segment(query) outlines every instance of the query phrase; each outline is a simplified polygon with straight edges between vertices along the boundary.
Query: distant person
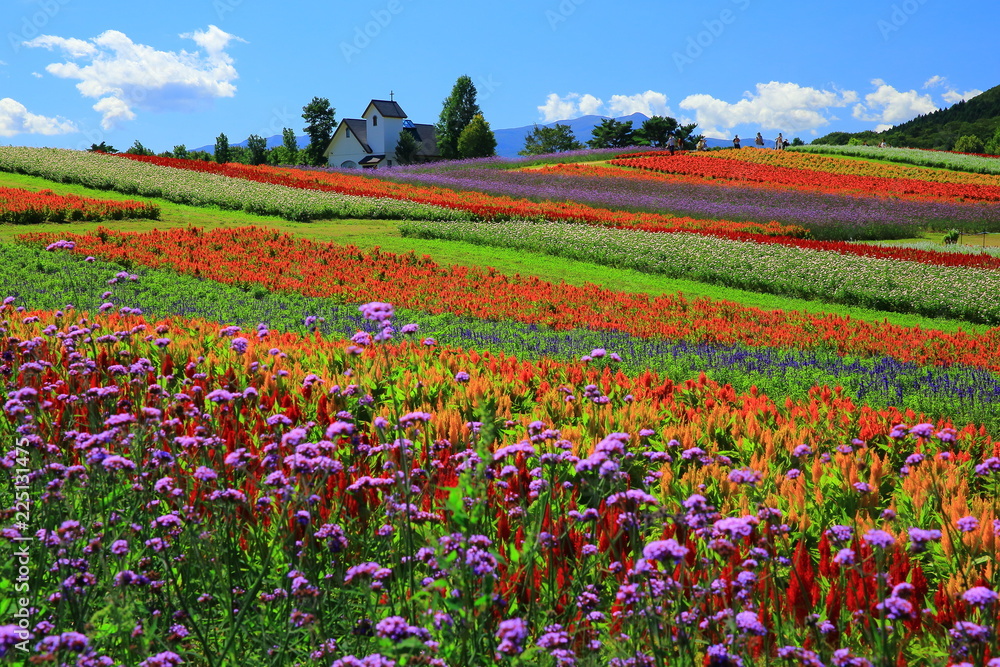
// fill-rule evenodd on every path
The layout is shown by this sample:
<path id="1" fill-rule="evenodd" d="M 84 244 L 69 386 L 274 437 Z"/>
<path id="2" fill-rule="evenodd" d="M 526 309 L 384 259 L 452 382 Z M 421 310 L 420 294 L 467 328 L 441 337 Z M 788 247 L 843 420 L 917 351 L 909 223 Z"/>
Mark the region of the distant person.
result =
<path id="1" fill-rule="evenodd" d="M 878 145 L 879 148 L 886 148 L 887 146 L 886 142 L 883 139 Z"/>
<path id="2" fill-rule="evenodd" d="M 667 148 L 671 155 L 674 155 L 675 151 L 677 147 L 677 138 L 673 133 L 669 133 L 667 141 Z"/>
<path id="3" fill-rule="evenodd" d="M 737 133 L 737 135 L 735 135 L 733 139 L 733 143 L 734 149 L 741 149 L 740 142 L 741 141 Z"/>
<path id="4" fill-rule="evenodd" d="M 697 144 L 697 151 L 706 151 L 708 150 L 707 146 L 707 142 L 705 138 L 701 137 Z"/>
<path id="5" fill-rule="evenodd" d="M 775 146 L 776 150 L 783 150 L 785 143 L 782 133 L 779 134 L 775 141 Z"/>
<path id="6" fill-rule="evenodd" d="M 764 145 L 764 140 L 760 132 L 758 132 L 755 139 L 755 146 L 758 148 L 763 148 L 765 144 Z"/>

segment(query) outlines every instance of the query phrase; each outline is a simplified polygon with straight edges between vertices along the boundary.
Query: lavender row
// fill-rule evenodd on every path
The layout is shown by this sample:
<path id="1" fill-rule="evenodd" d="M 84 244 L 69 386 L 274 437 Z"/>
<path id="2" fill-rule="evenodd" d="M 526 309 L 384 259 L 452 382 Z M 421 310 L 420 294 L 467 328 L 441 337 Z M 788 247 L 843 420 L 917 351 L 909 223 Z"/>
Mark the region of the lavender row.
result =
<path id="1" fill-rule="evenodd" d="M 808 228 L 816 239 L 843 240 L 883 239 L 913 237 L 922 228 L 959 228 L 977 232 L 983 228 L 1000 228 L 1000 206 L 905 201 L 894 199 L 802 192 L 791 190 L 604 177 L 561 175 L 537 171 L 520 171 L 476 166 L 462 169 L 406 170 L 382 170 L 372 176 L 420 185 L 435 186 L 529 199 L 575 202 L 610 208 L 666 213 L 702 218 L 795 224 Z"/>

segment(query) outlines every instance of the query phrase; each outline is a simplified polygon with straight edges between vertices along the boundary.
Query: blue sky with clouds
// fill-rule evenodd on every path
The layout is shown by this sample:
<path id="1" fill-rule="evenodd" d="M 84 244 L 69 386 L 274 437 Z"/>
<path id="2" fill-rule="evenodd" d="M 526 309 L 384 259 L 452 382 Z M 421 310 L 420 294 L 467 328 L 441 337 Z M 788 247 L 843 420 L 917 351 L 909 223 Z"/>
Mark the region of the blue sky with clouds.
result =
<path id="1" fill-rule="evenodd" d="M 1000 6 L 993 0 L 705 0 L 697 3 L 662 0 L 507 0 L 501 3 L 436 0 L 326 0 L 322 2 L 245 0 L 98 1 L 92 0 L 4 0 L 0 10 L 0 143 L 81 148 L 104 141 L 124 150 L 136 139 L 159 152 L 184 142 L 189 148 L 210 143 L 222 131 L 235 143 L 252 134 L 275 135 L 287 126 L 302 134 L 301 107 L 314 96 L 329 98 L 339 118 L 360 116 L 370 98 L 388 98 L 390 91 L 415 122 L 435 122 L 456 77 L 468 73 L 477 85 L 481 107 L 493 128 L 514 127 L 584 115 L 664 114 L 695 122 L 710 136 L 726 137 L 734 133 L 813 137 L 834 130 L 876 129 L 901 122 L 1000 84 L 1000 50 L 995 47 Z"/>

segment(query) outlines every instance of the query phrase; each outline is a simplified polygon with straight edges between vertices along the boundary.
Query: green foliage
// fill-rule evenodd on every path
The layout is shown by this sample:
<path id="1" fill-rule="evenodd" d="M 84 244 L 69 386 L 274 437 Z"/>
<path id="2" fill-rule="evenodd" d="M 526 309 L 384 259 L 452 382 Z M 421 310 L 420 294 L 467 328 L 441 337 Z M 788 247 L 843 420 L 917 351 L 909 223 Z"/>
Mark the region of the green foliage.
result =
<path id="1" fill-rule="evenodd" d="M 304 130 L 310 139 L 309 145 L 303 150 L 305 163 L 311 165 L 322 165 L 325 161 L 323 154 L 326 150 L 331 140 L 336 125 L 335 118 L 335 111 L 327 98 L 314 97 L 311 102 L 303 107 L 302 117 L 306 122 Z"/>
<path id="2" fill-rule="evenodd" d="M 418 159 L 418 155 L 422 147 L 413 134 L 412 130 L 404 129 L 400 134 L 394 150 L 397 162 L 402 165 L 407 165 L 415 163 Z"/>
<path id="3" fill-rule="evenodd" d="M 959 138 L 955 144 L 953 150 L 957 152 L 970 153 L 983 153 L 984 149 L 984 143 L 979 137 L 972 135 L 967 135 Z"/>
<path id="4" fill-rule="evenodd" d="M 115 153 L 119 151 L 104 141 L 99 144 L 93 143 L 89 149 L 86 149 L 90 152 Z"/>
<path id="5" fill-rule="evenodd" d="M 283 128 L 282 135 L 283 140 L 282 145 L 274 147 L 267 152 L 267 160 L 268 164 L 277 165 L 294 165 L 298 164 L 301 151 L 299 151 L 295 134 L 291 128 Z"/>
<path id="6" fill-rule="evenodd" d="M 136 139 L 131 147 L 124 152 L 135 155 L 146 156 L 150 156 L 155 155 L 153 151 L 147 148 L 137 139 Z"/>
<path id="7" fill-rule="evenodd" d="M 959 239 L 961 235 L 960 231 L 956 229 L 952 229 L 943 237 L 943 243 L 947 245 L 952 245 L 957 244 Z"/>
<path id="8" fill-rule="evenodd" d="M 249 164 L 254 165 L 258 165 L 262 164 L 266 161 L 267 151 L 266 139 L 256 134 L 251 134 L 248 138 L 247 142 L 248 160 Z"/>
<path id="9" fill-rule="evenodd" d="M 491 157 L 495 155 L 497 142 L 488 124 L 481 113 L 475 116 L 460 134 L 457 146 L 461 158 L 474 158 Z"/>
<path id="10" fill-rule="evenodd" d="M 790 146 L 801 146 L 805 145 L 805 142 L 799 137 L 795 137 L 791 142 Z"/>
<path id="11" fill-rule="evenodd" d="M 525 147 L 518 154 L 527 156 L 548 154 L 582 149 L 583 145 L 576 139 L 571 127 L 567 125 L 557 124 L 553 127 L 539 126 L 535 124 L 532 132 L 525 137 Z"/>
<path id="12" fill-rule="evenodd" d="M 230 145 L 228 150 L 229 162 L 243 164 L 249 164 L 249 152 L 246 147 L 237 145 Z"/>
<path id="13" fill-rule="evenodd" d="M 662 147 L 666 145 L 669 134 L 675 132 L 678 128 L 678 123 L 675 118 L 669 117 L 653 116 L 644 121 L 642 125 L 634 134 L 634 139 L 636 144 L 645 146 Z"/>
<path id="14" fill-rule="evenodd" d="M 172 152 L 174 157 L 178 159 L 190 159 L 190 154 L 183 143 L 179 145 L 175 145 Z"/>
<path id="15" fill-rule="evenodd" d="M 215 142 L 214 157 L 215 162 L 222 164 L 230 162 L 230 148 L 228 139 L 225 133 L 220 133 Z"/>
<path id="16" fill-rule="evenodd" d="M 605 117 L 599 125 L 595 126 L 592 132 L 592 138 L 587 143 L 590 148 L 622 148 L 635 145 L 634 133 L 631 121 L 619 121 Z"/>
<path id="17" fill-rule="evenodd" d="M 679 141 L 678 147 L 681 149 L 693 149 L 704 136 L 701 134 L 693 134 L 698 124 L 694 123 L 680 125 L 675 132 Z"/>
<path id="18" fill-rule="evenodd" d="M 284 164 L 298 164 L 299 154 L 297 139 L 292 128 L 283 128 L 282 133 L 282 147 L 284 150 Z"/>
<path id="19" fill-rule="evenodd" d="M 995 132 L 988 142 L 986 142 L 984 149 L 984 153 L 991 155 L 1000 155 L 1000 126 L 999 124 Z"/>
<path id="20" fill-rule="evenodd" d="M 463 75 L 458 78 L 450 94 L 443 102 L 443 106 L 439 121 L 436 126 L 437 144 L 440 155 L 447 159 L 456 159 L 461 157 L 458 142 L 462 132 L 475 116 L 482 114 L 477 102 L 477 92 L 474 84 L 469 76 Z"/>

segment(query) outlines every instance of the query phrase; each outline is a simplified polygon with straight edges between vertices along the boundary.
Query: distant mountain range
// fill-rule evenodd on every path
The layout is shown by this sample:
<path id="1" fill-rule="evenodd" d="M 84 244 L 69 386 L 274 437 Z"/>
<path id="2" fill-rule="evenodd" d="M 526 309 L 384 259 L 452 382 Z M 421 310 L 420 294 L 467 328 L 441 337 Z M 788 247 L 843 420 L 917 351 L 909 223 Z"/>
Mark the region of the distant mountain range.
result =
<path id="1" fill-rule="evenodd" d="M 503 157 L 516 157 L 524 147 L 525 137 L 532 132 L 535 124 L 519 127 L 494 130 L 494 134 L 497 141 L 497 155 Z M 585 144 L 591 138 L 593 129 L 608 117 L 596 115 L 587 115 L 575 119 L 563 120 L 538 125 L 553 128 L 556 124 L 569 125 L 578 141 Z M 619 122 L 632 121 L 634 129 L 638 129 L 648 117 L 640 112 L 616 118 Z M 283 140 L 281 134 L 266 138 L 268 148 L 281 145 Z M 709 147 L 724 146 L 731 146 L 731 141 L 706 138 Z M 308 136 L 297 136 L 298 147 L 303 148 L 309 143 Z M 214 143 L 191 150 L 214 152 Z M 234 146 L 246 146 L 248 141 L 230 143 Z"/>

